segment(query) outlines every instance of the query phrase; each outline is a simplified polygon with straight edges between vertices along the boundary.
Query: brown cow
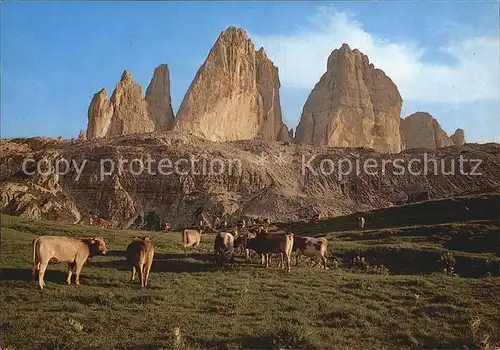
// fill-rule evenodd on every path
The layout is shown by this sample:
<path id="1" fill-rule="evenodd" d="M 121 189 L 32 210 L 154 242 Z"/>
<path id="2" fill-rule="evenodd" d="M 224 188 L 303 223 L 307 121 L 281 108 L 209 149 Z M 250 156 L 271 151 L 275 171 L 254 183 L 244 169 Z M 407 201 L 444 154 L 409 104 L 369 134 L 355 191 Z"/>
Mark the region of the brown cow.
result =
<path id="1" fill-rule="evenodd" d="M 245 239 L 244 246 L 245 249 L 250 249 L 261 255 L 262 261 L 262 265 L 267 268 L 269 265 L 269 255 L 272 253 L 279 253 L 281 257 L 282 262 L 281 266 L 284 267 L 284 258 L 286 261 L 286 271 L 290 273 L 290 262 L 294 239 L 293 233 L 277 232 L 272 232 L 268 233 L 261 229 L 255 238 L 249 238 Z"/>
<path id="2" fill-rule="evenodd" d="M 234 237 L 231 233 L 225 232 L 221 232 L 216 235 L 214 243 L 214 252 L 215 262 L 222 265 L 225 259 L 226 260 L 230 261 L 232 266 L 234 263 Z"/>
<path id="3" fill-rule="evenodd" d="M 111 228 L 112 226 L 111 222 L 108 221 L 100 218 L 98 217 L 94 218 L 90 217 L 90 225 L 95 226 L 101 228 Z"/>
<path id="4" fill-rule="evenodd" d="M 245 255 L 245 259 L 248 263 L 250 260 L 250 250 L 245 247 L 247 239 L 251 238 L 255 238 L 256 234 L 251 232 L 246 232 L 242 234 L 237 236 L 234 242 L 234 247 L 235 249 L 240 248 L 244 251 Z"/>
<path id="5" fill-rule="evenodd" d="M 187 228 L 182 231 L 183 248 L 184 248 L 185 255 L 187 256 L 186 248 L 191 247 L 195 248 L 199 245 L 201 240 L 201 236 L 203 232 L 203 230 L 194 228 Z"/>
<path id="6" fill-rule="evenodd" d="M 309 237 L 298 236 L 294 236 L 293 252 L 296 252 L 296 265 L 298 265 L 300 256 L 301 254 L 305 256 L 313 258 L 314 257 L 319 256 L 324 269 L 326 270 L 326 266 L 327 260 L 325 256 L 326 255 L 328 242 L 326 238 L 322 237 L 317 238 Z"/>
<path id="7" fill-rule="evenodd" d="M 134 239 L 127 247 L 125 255 L 128 262 L 132 267 L 132 282 L 135 278 L 135 274 L 136 270 L 138 271 L 141 288 L 146 287 L 148 284 L 149 275 L 151 267 L 153 260 L 155 250 L 154 246 L 151 242 L 151 238 L 147 237 L 135 237 Z"/>
<path id="8" fill-rule="evenodd" d="M 53 236 L 41 236 L 33 241 L 33 260 L 32 277 L 35 278 L 36 269 L 39 271 L 38 278 L 40 290 L 45 286 L 44 276 L 47 266 L 50 261 L 59 262 L 64 262 L 68 263 L 68 274 L 66 282 L 70 285 L 72 273 L 76 274 L 75 284 L 79 285 L 79 277 L 83 266 L 89 257 L 97 255 L 106 255 L 107 249 L 103 237 L 83 237 L 77 238 L 73 237 Z"/>

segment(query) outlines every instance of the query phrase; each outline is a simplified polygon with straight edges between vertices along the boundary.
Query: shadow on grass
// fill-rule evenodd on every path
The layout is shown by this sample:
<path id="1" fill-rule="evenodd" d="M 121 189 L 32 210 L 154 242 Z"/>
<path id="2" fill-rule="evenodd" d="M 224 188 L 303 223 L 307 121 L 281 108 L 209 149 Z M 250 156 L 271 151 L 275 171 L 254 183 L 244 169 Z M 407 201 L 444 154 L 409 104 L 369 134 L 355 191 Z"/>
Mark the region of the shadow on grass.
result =
<path id="1" fill-rule="evenodd" d="M 32 270 L 27 268 L 0 268 L 0 280 L 7 281 L 30 280 L 32 279 Z M 44 281 L 61 281 L 63 284 L 66 281 L 67 273 L 62 271 L 55 270 L 51 270 L 47 269 L 44 276 Z M 38 279 L 38 273 L 36 273 L 35 278 Z"/>
<path id="2" fill-rule="evenodd" d="M 153 263 L 151 268 L 151 272 L 196 272 L 213 271 L 219 268 L 213 262 L 213 255 L 208 253 L 190 253 L 186 256 L 184 253 L 176 254 L 157 253 L 154 257 Z M 121 271 L 130 271 L 131 267 L 126 260 L 123 251 L 110 256 L 118 256 L 123 258 L 119 259 L 107 261 L 93 261 L 88 263 L 91 267 L 114 269 Z"/>

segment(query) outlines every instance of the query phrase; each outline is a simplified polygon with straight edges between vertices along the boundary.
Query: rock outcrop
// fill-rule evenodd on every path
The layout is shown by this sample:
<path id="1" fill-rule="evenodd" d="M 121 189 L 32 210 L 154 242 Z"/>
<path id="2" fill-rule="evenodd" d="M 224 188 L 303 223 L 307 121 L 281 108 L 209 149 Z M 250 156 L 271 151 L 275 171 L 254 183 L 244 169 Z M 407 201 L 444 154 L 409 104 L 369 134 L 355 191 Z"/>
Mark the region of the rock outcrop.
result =
<path id="1" fill-rule="evenodd" d="M 92 139 L 98 138 L 106 136 L 110 125 L 113 114 L 114 106 L 108 101 L 107 94 L 107 90 L 103 88 L 93 96 L 88 111 L 88 115 L 87 138 Z"/>
<path id="2" fill-rule="evenodd" d="M 296 142 L 317 145 L 324 145 L 342 147 L 370 147 L 382 152 L 396 153 L 400 151 L 401 138 L 399 131 L 400 115 L 402 104 L 402 99 L 395 84 L 383 71 L 374 67 L 369 61 L 368 57 L 356 49 L 352 50 L 347 44 L 343 44 L 341 48 L 333 51 L 328 58 L 327 69 L 310 94 L 303 108 L 303 112 L 297 129 L 295 138 Z"/>
<path id="3" fill-rule="evenodd" d="M 459 128 L 455 130 L 454 134 L 450 136 L 451 139 L 456 146 L 461 146 L 465 144 L 465 133 L 463 129 L 462 129 Z"/>
<path id="4" fill-rule="evenodd" d="M 163 64 L 155 68 L 152 79 L 146 91 L 145 99 L 148 105 L 149 112 L 150 116 L 154 123 L 157 131 L 171 130 L 174 123 L 174 115 L 171 102 L 170 85 L 170 78 L 169 69 L 167 64 Z"/>
<path id="5" fill-rule="evenodd" d="M 106 136 L 110 137 L 128 134 L 147 132 L 151 132 L 155 130 L 155 125 L 149 115 L 148 106 L 144 98 L 142 89 L 140 85 L 133 81 L 131 73 L 125 69 L 120 81 L 117 85 L 110 100 L 114 108 L 113 112 L 113 116 L 108 130 Z"/>
<path id="6" fill-rule="evenodd" d="M 268 140 L 283 140 L 284 135 L 289 133 L 282 121 L 279 93 L 280 84 L 277 69 L 267 56 L 263 48 L 257 51 L 244 30 L 234 27 L 230 27 L 222 32 L 212 48 L 206 60 L 198 71 L 185 96 L 178 112 L 174 129 L 213 141 L 227 141 L 247 139 L 252 139 L 258 137 Z"/>
<path id="7" fill-rule="evenodd" d="M 85 130 L 80 130 L 78 137 L 78 139 L 84 140 L 88 139 L 87 138 Z"/>
<path id="8" fill-rule="evenodd" d="M 162 64 L 155 69 L 151 82 L 144 98 L 141 86 L 134 81 L 130 72 L 125 70 L 112 95 L 110 100 L 107 99 L 107 92 L 105 88 L 94 95 L 88 110 L 88 117 L 87 138 L 92 139 L 104 137 L 108 138 L 128 134 L 168 130 L 172 128 L 174 119 L 171 103 L 169 71 L 167 64 Z"/>
<path id="9" fill-rule="evenodd" d="M 428 148 L 433 149 L 455 145 L 453 142 L 448 136 L 444 130 L 440 126 L 436 119 L 435 119 L 429 114 L 425 112 L 417 112 L 403 119 L 401 119 L 400 130 L 402 141 L 405 149 L 418 148 Z"/>

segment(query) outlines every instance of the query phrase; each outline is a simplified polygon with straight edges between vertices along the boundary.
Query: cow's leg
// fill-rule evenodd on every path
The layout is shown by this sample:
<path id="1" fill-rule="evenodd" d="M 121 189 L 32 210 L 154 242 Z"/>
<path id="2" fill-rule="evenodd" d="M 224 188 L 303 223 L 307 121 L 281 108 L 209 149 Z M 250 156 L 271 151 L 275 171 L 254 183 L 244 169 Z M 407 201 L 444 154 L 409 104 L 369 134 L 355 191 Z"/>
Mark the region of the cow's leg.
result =
<path id="1" fill-rule="evenodd" d="M 300 256 L 301 252 L 302 251 L 298 250 L 296 252 L 296 266 L 298 266 L 300 260 Z"/>
<path id="2" fill-rule="evenodd" d="M 321 259 L 323 266 L 324 270 L 328 269 L 327 268 L 326 263 L 327 265 L 327 260 L 325 256 L 323 255 L 319 256 L 321 257 Z"/>
<path id="3" fill-rule="evenodd" d="M 287 268 L 287 272 L 290 272 L 291 259 L 291 255 L 290 252 L 286 252 L 285 255 L 286 255 L 285 259 L 286 258 L 287 265 L 286 270 Z"/>
<path id="4" fill-rule="evenodd" d="M 78 285 L 80 284 L 79 279 L 81 271 L 83 267 L 84 262 L 80 262 L 76 261 L 75 264 L 75 272 L 76 276 L 75 280 L 75 284 Z"/>
<path id="5" fill-rule="evenodd" d="M 279 268 L 283 268 L 281 269 L 285 268 L 284 263 L 284 258 L 283 253 L 280 253 L 278 261 L 278 265 L 276 266 Z"/>
<path id="6" fill-rule="evenodd" d="M 132 278 L 131 276 L 132 283 L 135 279 L 136 268 L 134 264 L 132 267 Z"/>
<path id="7" fill-rule="evenodd" d="M 139 277 L 139 281 L 140 281 L 141 288 L 144 287 L 144 282 L 143 269 L 143 265 L 140 265 L 140 263 L 137 269 Z"/>
<path id="8" fill-rule="evenodd" d="M 32 269 L 32 281 L 35 281 L 36 272 L 39 268 L 39 264 L 38 262 L 34 262 Z"/>
<path id="9" fill-rule="evenodd" d="M 72 274 L 74 267 L 74 263 L 68 263 L 68 273 L 66 281 L 69 286 L 71 284 L 71 280 Z"/>
<path id="10" fill-rule="evenodd" d="M 45 287 L 44 276 L 45 272 L 48 264 L 48 262 L 46 263 L 40 263 L 39 268 L 38 278 L 39 280 L 39 285 L 40 289 L 43 289 L 44 285 Z"/>
<path id="11" fill-rule="evenodd" d="M 145 286 L 148 286 L 149 282 L 149 277 L 150 271 L 152 264 L 152 260 L 151 260 L 146 263 L 146 267 L 145 276 L 146 274 L 145 281 Z"/>

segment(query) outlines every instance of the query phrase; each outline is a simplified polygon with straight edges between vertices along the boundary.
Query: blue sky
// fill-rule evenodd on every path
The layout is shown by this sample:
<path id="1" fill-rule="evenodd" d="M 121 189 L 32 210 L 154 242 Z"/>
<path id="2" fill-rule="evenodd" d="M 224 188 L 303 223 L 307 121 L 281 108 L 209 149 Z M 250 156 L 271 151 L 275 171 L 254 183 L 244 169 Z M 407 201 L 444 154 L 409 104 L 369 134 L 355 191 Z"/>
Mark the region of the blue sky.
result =
<path id="1" fill-rule="evenodd" d="M 499 2 L 404 2 L 400 1 L 366 2 L 62 2 L 16 2 L 2 1 L 1 6 L 1 61 L 2 66 L 1 107 L 1 137 L 12 137 L 36 135 L 74 137 L 87 126 L 87 109 L 93 94 L 103 87 L 111 94 L 124 69 L 131 70 L 133 77 L 145 90 L 157 65 L 167 63 L 170 67 L 173 108 L 177 110 L 188 87 L 221 31 L 232 25 L 246 29 L 256 46 L 264 46 L 268 55 L 280 70 L 282 111 L 287 125 L 295 128 L 307 96 L 326 68 L 326 60 L 330 52 L 345 42 L 367 54 L 376 67 L 383 69 L 397 84 L 404 101 L 402 117 L 417 111 L 426 111 L 434 115 L 448 134 L 458 127 L 465 128 L 468 142 L 500 142 Z"/>

